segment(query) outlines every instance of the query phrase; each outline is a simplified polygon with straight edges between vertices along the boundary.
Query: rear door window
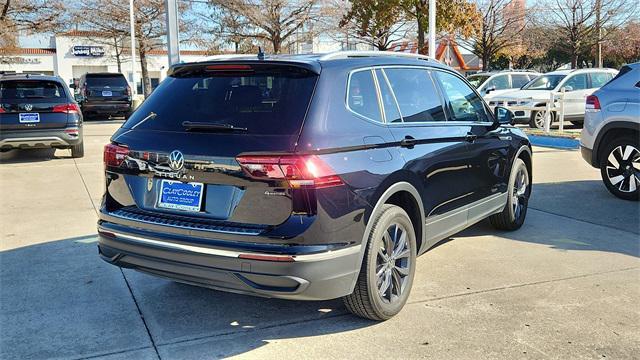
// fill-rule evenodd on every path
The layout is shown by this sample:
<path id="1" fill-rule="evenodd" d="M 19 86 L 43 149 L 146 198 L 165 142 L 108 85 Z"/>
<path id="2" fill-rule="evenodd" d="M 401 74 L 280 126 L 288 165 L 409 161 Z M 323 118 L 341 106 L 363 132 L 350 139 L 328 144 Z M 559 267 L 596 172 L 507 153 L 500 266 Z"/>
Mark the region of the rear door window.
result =
<path id="1" fill-rule="evenodd" d="M 590 74 L 591 80 L 591 88 L 599 88 L 606 84 L 608 82 L 613 78 L 613 74 L 609 73 L 599 72 L 595 73 Z"/>
<path id="2" fill-rule="evenodd" d="M 387 68 L 384 69 L 399 106 L 402 117 L 404 122 L 421 122 L 446 121 L 443 107 L 438 93 L 429 73 L 426 69 L 408 68 Z"/>
<path id="3" fill-rule="evenodd" d="M 194 122 L 230 125 L 247 129 L 247 134 L 291 135 L 299 131 L 305 116 L 318 76 L 302 68 L 283 66 L 246 66 L 248 70 L 228 71 L 207 71 L 204 65 L 199 68 L 189 69 L 167 77 L 123 126 L 127 128 L 172 131 L 186 131 L 182 123 L 186 121 Z M 149 117 L 152 112 L 157 115 Z"/>
<path id="4" fill-rule="evenodd" d="M 482 100 L 463 80 L 456 76 L 447 72 L 441 71 L 436 71 L 437 77 L 448 100 L 448 107 L 454 121 L 477 122 L 491 122 L 490 117 Z"/>
<path id="5" fill-rule="evenodd" d="M 371 70 L 367 68 L 367 70 L 358 71 L 351 74 L 348 87 L 347 100 L 349 109 L 357 114 L 374 121 L 381 122 L 381 114 L 376 91 L 376 87 L 374 81 Z"/>
<path id="6" fill-rule="evenodd" d="M 47 102 L 54 100 L 66 99 L 66 94 L 61 84 L 55 81 L 35 80 L 7 80 L 0 82 L 0 100 L 5 101 L 12 101 Z"/>

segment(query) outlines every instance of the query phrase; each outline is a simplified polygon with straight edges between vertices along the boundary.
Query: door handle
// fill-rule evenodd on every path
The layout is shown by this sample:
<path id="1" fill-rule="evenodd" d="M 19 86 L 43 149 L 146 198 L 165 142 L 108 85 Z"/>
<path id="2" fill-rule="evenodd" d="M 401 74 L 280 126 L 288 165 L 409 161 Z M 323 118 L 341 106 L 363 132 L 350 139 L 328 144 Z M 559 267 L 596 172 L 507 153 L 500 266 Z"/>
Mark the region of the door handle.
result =
<path id="1" fill-rule="evenodd" d="M 469 132 L 469 133 L 466 134 L 465 139 L 468 142 L 472 143 L 477 139 L 477 135 L 474 134 Z"/>
<path id="2" fill-rule="evenodd" d="M 406 135 L 405 138 L 400 141 L 400 145 L 401 147 L 412 148 L 416 145 L 417 141 L 416 139 L 411 136 Z"/>

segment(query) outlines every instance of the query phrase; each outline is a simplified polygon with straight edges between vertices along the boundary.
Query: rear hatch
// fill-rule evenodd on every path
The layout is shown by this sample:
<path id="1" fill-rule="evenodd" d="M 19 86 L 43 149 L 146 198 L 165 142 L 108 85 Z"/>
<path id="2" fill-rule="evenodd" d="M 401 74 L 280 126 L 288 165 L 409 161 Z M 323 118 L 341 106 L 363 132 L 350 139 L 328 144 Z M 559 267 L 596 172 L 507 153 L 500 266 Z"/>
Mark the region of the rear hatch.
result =
<path id="1" fill-rule="evenodd" d="M 166 215 L 191 221 L 209 220 L 260 226 L 276 225 L 286 221 L 299 206 L 290 183 L 283 174 L 281 159 L 291 162 L 298 159 L 287 154 L 293 151 L 309 105 L 318 75 L 310 70 L 295 66 L 267 62 L 257 64 L 188 65 L 171 73 L 112 138 L 113 143 L 105 148 L 105 160 L 108 172 L 122 173 L 116 179 L 108 180 L 106 205 L 109 211 L 129 212 L 129 217 L 146 216 L 147 221 L 156 221 Z"/>
<path id="2" fill-rule="evenodd" d="M 94 102 L 129 102 L 131 94 L 129 86 L 125 78 L 122 74 L 88 74 L 86 77 L 85 93 L 83 94 L 87 101 Z"/>
<path id="3" fill-rule="evenodd" d="M 65 128 L 69 119 L 67 105 L 71 102 L 62 84 L 58 82 L 49 80 L 4 80 L 0 81 L 0 130 L 41 129 Z"/>

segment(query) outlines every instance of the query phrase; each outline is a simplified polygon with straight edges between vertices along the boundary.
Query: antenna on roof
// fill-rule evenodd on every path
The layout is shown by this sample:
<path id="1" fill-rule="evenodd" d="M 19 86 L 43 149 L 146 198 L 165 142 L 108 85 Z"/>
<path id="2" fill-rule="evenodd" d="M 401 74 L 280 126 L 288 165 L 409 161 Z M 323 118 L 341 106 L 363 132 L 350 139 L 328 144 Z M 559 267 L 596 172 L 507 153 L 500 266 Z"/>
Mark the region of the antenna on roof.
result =
<path id="1" fill-rule="evenodd" d="M 260 60 L 264 60 L 265 56 L 265 54 L 260 46 L 259 49 L 257 56 L 259 61 Z"/>

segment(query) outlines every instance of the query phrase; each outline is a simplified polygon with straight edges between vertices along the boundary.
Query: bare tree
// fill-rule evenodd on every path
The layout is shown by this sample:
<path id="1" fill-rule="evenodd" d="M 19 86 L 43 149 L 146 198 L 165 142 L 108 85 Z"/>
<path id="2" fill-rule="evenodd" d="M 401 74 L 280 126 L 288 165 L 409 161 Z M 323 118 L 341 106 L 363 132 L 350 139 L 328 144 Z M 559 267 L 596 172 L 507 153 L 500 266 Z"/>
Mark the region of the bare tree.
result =
<path id="1" fill-rule="evenodd" d="M 23 32 L 30 34 L 41 32 L 46 32 L 64 29 L 67 23 L 65 20 L 65 8 L 62 0 L 5 0 L 4 4 L 0 4 L 0 51 L 1 49 L 0 59 L 18 45 L 18 33 Z"/>
<path id="2" fill-rule="evenodd" d="M 267 41 L 271 44 L 274 53 L 280 53 L 282 49 L 298 30 L 313 23 L 312 11 L 317 0 L 210 0 L 209 5 L 227 11 L 227 19 L 230 15 L 238 24 L 252 24 L 248 26 L 226 26 L 224 31 L 230 31 L 228 35 L 240 39 L 255 39 Z"/>
<path id="3" fill-rule="evenodd" d="M 481 24 L 480 31 L 469 37 L 470 41 L 464 42 L 460 45 L 468 49 L 481 59 L 484 72 L 489 69 L 494 58 L 498 54 L 514 44 L 525 27 L 525 12 L 509 8 L 510 0 L 487 0 L 479 4 L 479 8 L 481 15 Z"/>
<path id="4" fill-rule="evenodd" d="M 567 47 L 567 51 L 570 55 L 572 68 L 577 68 L 580 54 L 589 54 L 591 49 L 599 42 L 607 39 L 607 35 L 599 35 L 598 30 L 606 27 L 610 34 L 614 34 L 614 30 L 621 28 L 631 19 L 635 18 L 638 14 L 638 7 L 635 0 L 550 0 L 542 4 L 542 21 L 549 23 L 557 28 Z"/>

